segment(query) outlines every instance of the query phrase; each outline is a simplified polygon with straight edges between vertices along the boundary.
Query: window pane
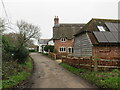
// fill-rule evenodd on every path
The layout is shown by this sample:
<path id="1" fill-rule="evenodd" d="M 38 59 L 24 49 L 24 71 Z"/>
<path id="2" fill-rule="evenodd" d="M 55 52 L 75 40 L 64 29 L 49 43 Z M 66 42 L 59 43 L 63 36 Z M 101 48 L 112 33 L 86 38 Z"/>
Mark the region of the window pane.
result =
<path id="1" fill-rule="evenodd" d="M 61 38 L 61 41 L 64 42 L 67 40 L 65 38 Z"/>
<path id="2" fill-rule="evenodd" d="M 63 51 L 63 48 L 61 48 L 62 50 L 60 51 Z"/>
<path id="3" fill-rule="evenodd" d="M 68 53 L 70 53 L 70 48 L 68 48 Z"/>
<path id="4" fill-rule="evenodd" d="M 72 49 L 72 54 L 73 52 L 73 47 Z"/>
<path id="5" fill-rule="evenodd" d="M 65 51 L 65 48 L 63 48 L 63 51 Z"/>
<path id="6" fill-rule="evenodd" d="M 100 30 L 98 31 L 105 31 L 104 27 L 102 26 L 98 26 L 96 27 Z"/>
<path id="7" fill-rule="evenodd" d="M 59 48 L 60 50 L 61 52 L 61 48 Z"/>

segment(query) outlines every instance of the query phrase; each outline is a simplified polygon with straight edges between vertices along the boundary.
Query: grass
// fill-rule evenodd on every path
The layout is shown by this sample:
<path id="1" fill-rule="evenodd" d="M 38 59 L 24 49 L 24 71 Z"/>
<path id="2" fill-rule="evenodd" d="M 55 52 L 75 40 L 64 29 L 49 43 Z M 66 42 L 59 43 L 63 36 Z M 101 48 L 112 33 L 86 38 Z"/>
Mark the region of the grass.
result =
<path id="1" fill-rule="evenodd" d="M 28 58 L 28 60 L 25 60 L 27 61 L 23 64 L 19 64 L 15 62 L 6 62 L 8 63 L 3 65 L 4 67 L 9 64 L 12 64 L 13 67 L 12 67 L 6 68 L 4 68 L 9 70 L 4 70 L 3 68 L 4 74 L 3 72 L 3 77 L 4 77 L 2 81 L 2 88 L 11 88 L 19 84 L 20 83 L 22 83 L 25 79 L 31 75 L 32 67 L 33 69 L 32 62 L 31 58 Z M 10 68 L 12 69 L 10 70 L 9 68 Z"/>
<path id="2" fill-rule="evenodd" d="M 91 72 L 89 70 L 81 69 L 76 68 L 63 63 L 60 64 L 60 65 L 68 70 L 73 73 L 77 75 L 78 75 L 83 78 L 89 82 L 90 82 L 97 85 L 98 87 L 103 88 L 115 88 L 119 90 L 120 90 L 120 79 L 119 74 L 120 76 L 120 71 L 116 69 L 112 70 L 114 71 L 102 72 L 98 71 L 100 72 L 93 72 L 95 71 Z"/>
<path id="3" fill-rule="evenodd" d="M 24 80 L 29 76 L 30 76 L 30 73 L 28 72 L 23 72 L 25 71 L 21 72 L 14 76 L 9 77 L 9 79 L 8 80 L 4 80 L 2 81 L 2 85 L 3 87 L 1 88 L 10 88 L 17 85 L 18 84 Z"/>

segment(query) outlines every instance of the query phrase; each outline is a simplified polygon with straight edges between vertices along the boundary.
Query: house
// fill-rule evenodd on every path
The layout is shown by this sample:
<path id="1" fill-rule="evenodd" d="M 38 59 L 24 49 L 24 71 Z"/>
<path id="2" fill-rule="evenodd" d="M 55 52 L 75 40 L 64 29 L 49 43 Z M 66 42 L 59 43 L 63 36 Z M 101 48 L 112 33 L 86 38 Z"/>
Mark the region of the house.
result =
<path id="1" fill-rule="evenodd" d="M 53 39 L 49 39 L 47 43 L 47 45 L 49 45 L 54 46 L 54 42 Z"/>
<path id="2" fill-rule="evenodd" d="M 34 51 L 38 52 L 38 50 L 39 46 L 34 44 L 34 42 L 31 38 L 29 41 L 27 41 L 26 45 L 27 43 L 27 47 L 30 52 L 34 52 Z"/>
<path id="3" fill-rule="evenodd" d="M 38 46 L 36 45 L 32 45 L 28 47 L 28 50 L 31 52 L 37 52 L 38 50 Z"/>
<path id="4" fill-rule="evenodd" d="M 79 31 L 81 31 L 79 30 L 83 28 L 82 27 L 86 24 L 72 24 L 66 23 L 62 24 L 64 23 L 59 23 L 59 19 L 58 16 L 55 16 L 54 21 L 53 34 L 53 38 L 52 38 L 54 42 L 54 47 L 55 51 L 57 54 L 58 56 L 59 54 L 59 58 L 63 55 L 69 55 L 67 54 L 71 55 L 73 52 L 73 48 L 74 38 L 74 34 L 75 34 Z"/>
<path id="5" fill-rule="evenodd" d="M 49 40 L 50 39 L 41 39 L 39 40 L 38 41 L 39 48 L 38 52 L 45 53 L 46 53 L 44 50 L 45 45 L 47 45 Z"/>
<path id="6" fill-rule="evenodd" d="M 94 19 L 90 20 L 76 35 L 75 33 L 74 46 L 74 51 L 73 55 L 76 57 L 92 56 L 96 58 L 109 59 L 120 59 L 120 40 L 119 35 L 120 37 L 120 31 L 118 30 L 118 26 L 120 26 L 120 20 L 103 19 Z"/>

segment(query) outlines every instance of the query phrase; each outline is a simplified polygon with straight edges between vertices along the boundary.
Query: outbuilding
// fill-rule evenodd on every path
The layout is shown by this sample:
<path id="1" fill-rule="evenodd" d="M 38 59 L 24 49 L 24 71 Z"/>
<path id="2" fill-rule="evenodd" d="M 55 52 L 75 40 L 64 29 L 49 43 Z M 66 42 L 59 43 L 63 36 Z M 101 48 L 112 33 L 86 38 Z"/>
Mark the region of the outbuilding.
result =
<path id="1" fill-rule="evenodd" d="M 75 36 L 74 41 L 74 46 L 73 44 L 74 50 L 74 51 L 73 55 L 76 57 L 83 57 L 92 56 L 96 58 L 107 59 L 120 59 L 120 27 L 119 29 L 120 24 L 120 20 L 104 19 L 93 19 L 89 21 L 78 33 L 73 36 Z"/>

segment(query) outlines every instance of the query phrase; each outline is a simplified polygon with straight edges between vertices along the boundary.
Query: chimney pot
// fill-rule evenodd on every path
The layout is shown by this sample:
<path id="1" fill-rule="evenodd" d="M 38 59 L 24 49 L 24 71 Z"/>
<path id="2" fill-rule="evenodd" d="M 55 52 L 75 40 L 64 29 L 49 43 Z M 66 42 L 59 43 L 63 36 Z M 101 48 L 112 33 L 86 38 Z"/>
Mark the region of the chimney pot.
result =
<path id="1" fill-rule="evenodd" d="M 54 21 L 54 25 L 55 25 L 59 24 L 59 20 L 58 16 L 55 16 Z"/>

